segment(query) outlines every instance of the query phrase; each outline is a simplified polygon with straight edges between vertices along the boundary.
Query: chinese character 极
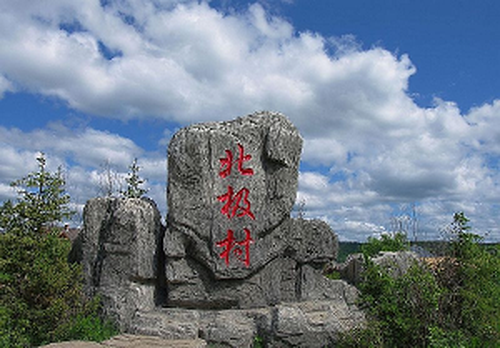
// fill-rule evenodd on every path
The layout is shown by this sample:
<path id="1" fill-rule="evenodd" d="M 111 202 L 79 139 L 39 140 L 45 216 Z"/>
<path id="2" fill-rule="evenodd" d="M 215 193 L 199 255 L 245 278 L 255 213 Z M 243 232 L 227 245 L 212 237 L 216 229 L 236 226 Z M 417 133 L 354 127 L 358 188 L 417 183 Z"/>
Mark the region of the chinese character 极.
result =
<path id="1" fill-rule="evenodd" d="M 235 216 L 240 217 L 247 215 L 252 219 L 255 219 L 255 217 L 251 210 L 251 205 L 248 199 L 249 191 L 247 188 L 242 188 L 235 196 L 232 186 L 228 186 L 227 193 L 217 197 L 220 202 L 225 202 L 224 206 L 221 209 L 221 213 L 226 216 L 230 219 Z"/>

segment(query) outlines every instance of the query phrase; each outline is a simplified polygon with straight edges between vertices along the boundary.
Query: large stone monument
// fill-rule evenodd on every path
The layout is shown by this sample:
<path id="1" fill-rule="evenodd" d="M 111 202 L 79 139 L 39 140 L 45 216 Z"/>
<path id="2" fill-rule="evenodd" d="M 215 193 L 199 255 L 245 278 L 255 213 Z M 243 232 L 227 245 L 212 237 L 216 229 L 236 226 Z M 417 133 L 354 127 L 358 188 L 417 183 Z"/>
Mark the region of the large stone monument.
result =
<path id="1" fill-rule="evenodd" d="M 262 112 L 227 122 L 198 124 L 182 129 L 173 136 L 168 149 L 168 212 L 166 229 L 160 225 L 156 207 L 147 200 L 96 199 L 89 202 L 85 211 L 85 229 L 83 237 L 83 261 L 87 276 L 88 293 L 104 295 L 107 312 L 119 319 L 123 331 L 173 338 L 202 338 L 219 346 L 251 347 L 256 336 L 261 336 L 269 347 L 320 347 L 333 343 L 338 333 L 363 323 L 363 314 L 355 307 L 356 289 L 344 282 L 327 279 L 322 274 L 324 265 L 336 259 L 338 244 L 336 236 L 327 224 L 318 220 L 291 219 L 290 215 L 296 197 L 302 140 L 296 128 L 282 114 Z"/>
<path id="2" fill-rule="evenodd" d="M 338 244 L 335 235 L 326 223 L 320 221 L 292 220 L 290 216 L 296 197 L 302 140 L 296 128 L 281 114 L 261 113 L 226 122 L 196 125 L 180 130 L 171 140 L 168 152 L 168 225 L 164 244 L 166 259 L 167 305 L 195 308 L 243 308 L 260 307 L 286 301 L 294 301 L 309 298 L 309 282 L 317 283 L 322 276 L 322 265 L 336 258 Z"/>

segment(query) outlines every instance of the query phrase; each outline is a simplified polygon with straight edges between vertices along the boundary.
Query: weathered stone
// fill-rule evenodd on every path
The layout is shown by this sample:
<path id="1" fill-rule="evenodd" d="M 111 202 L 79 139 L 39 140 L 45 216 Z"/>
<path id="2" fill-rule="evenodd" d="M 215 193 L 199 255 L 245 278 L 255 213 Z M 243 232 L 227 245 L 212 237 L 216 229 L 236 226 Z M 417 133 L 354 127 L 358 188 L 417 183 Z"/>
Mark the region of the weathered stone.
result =
<path id="1" fill-rule="evenodd" d="M 252 348 L 256 337 L 261 337 L 268 347 L 320 347 L 333 344 L 339 333 L 364 323 L 364 316 L 354 304 L 359 292 L 344 281 L 329 280 L 323 276 L 324 265 L 335 260 L 338 250 L 338 239 L 327 223 L 317 220 L 291 219 L 290 215 L 297 191 L 298 167 L 302 141 L 296 129 L 283 115 L 264 112 L 226 122 L 195 125 L 179 131 L 169 145 L 168 226 L 166 230 L 161 226 L 159 214 L 153 201 L 104 198 L 89 201 L 84 212 L 85 229 L 81 236 L 87 293 L 101 295 L 106 313 L 116 318 L 122 331 L 138 335 L 158 336 L 164 339 L 206 342 L 215 347 Z"/>
<path id="2" fill-rule="evenodd" d="M 102 342 L 103 347 L 122 348 L 203 348 L 207 347 L 207 343 L 201 339 L 171 340 L 155 337 L 136 335 L 123 334 L 123 335 L 116 336 L 109 340 Z"/>
<path id="3" fill-rule="evenodd" d="M 317 263 L 322 264 L 336 259 L 338 251 L 338 239 L 328 224 L 324 221 L 318 220 L 293 219 L 291 222 L 287 246 L 288 250 L 292 252 L 292 257 L 298 262 L 302 264 L 307 263 Z"/>
<path id="4" fill-rule="evenodd" d="M 279 303 L 283 301 L 294 301 L 315 298 L 313 294 L 323 293 L 316 299 L 323 299 L 334 296 L 333 292 L 328 289 L 328 284 L 322 274 L 323 264 L 334 259 L 338 248 L 338 244 L 332 231 L 326 223 L 319 221 L 298 221 L 289 220 L 261 239 L 262 247 L 256 251 L 266 253 L 270 255 L 268 263 L 245 279 L 216 279 L 196 258 L 190 258 L 188 253 L 185 258 L 168 258 L 166 264 L 166 275 L 168 283 L 168 306 L 177 306 L 191 308 L 255 308 Z M 315 293 L 307 289 L 316 286 L 318 287 Z M 318 285 L 323 284 L 323 288 Z"/>
<path id="5" fill-rule="evenodd" d="M 132 327 L 132 333 L 142 335 L 153 335 L 169 339 L 192 339 L 201 338 L 213 347 L 250 348 L 254 346 L 255 338 L 260 337 L 270 347 L 322 347 L 334 345 L 339 334 L 365 324 L 364 314 L 354 304 L 357 294 L 357 290 L 343 281 L 333 281 L 339 291 L 336 299 L 285 303 L 270 307 L 255 309 L 227 310 L 211 310 L 166 308 L 147 313 L 139 313 L 134 319 Z"/>
<path id="6" fill-rule="evenodd" d="M 154 202 L 148 199 L 99 198 L 88 201 L 84 211 L 84 229 L 82 233 L 83 266 L 86 279 L 86 292 L 90 295 L 100 294 L 106 313 L 116 319 L 122 329 L 126 329 L 131 319 L 137 310 L 150 310 L 155 307 L 155 302 L 157 287 L 157 276 L 159 272 L 159 254 L 163 230 L 159 213 Z"/>
<path id="7" fill-rule="evenodd" d="M 129 330 L 132 333 L 142 335 L 149 335 L 162 337 L 168 339 L 196 339 L 200 330 L 200 313 L 192 310 L 178 309 L 159 309 L 159 310 L 148 312 L 141 312 L 137 313 Z"/>
<path id="8" fill-rule="evenodd" d="M 276 306 L 273 316 L 273 334 L 268 345 L 270 347 L 310 347 L 310 348 L 330 346 L 335 343 L 340 333 L 345 332 L 360 326 L 364 320 L 364 315 L 354 306 L 347 306 L 345 301 L 310 301 L 294 303 L 289 303 Z"/>
<path id="9" fill-rule="evenodd" d="M 212 346 L 217 347 L 229 347 L 233 348 L 252 347 L 257 334 L 257 327 L 253 318 L 246 313 L 234 310 L 228 310 L 224 311 L 213 311 L 205 313 L 202 322 L 202 327 L 200 331 L 200 337 L 206 341 Z"/>
<path id="10" fill-rule="evenodd" d="M 167 305 L 191 308 L 254 308 L 289 301 L 301 300 L 302 287 L 306 280 L 315 283 L 320 282 L 322 265 L 336 258 L 338 247 L 336 236 L 327 224 L 318 220 L 289 219 L 296 194 L 298 175 L 298 165 L 302 141 L 295 127 L 281 114 L 261 113 L 240 118 L 234 121 L 196 125 L 180 130 L 173 138 L 169 146 L 168 227 L 164 241 L 165 265 L 168 297 Z M 303 265 L 311 265 L 315 271 L 309 272 L 307 279 L 301 280 Z"/>
<path id="11" fill-rule="evenodd" d="M 389 271 L 389 274 L 393 277 L 399 277 L 406 273 L 411 266 L 419 262 L 419 258 L 416 253 L 408 251 L 403 251 L 399 252 L 381 252 L 377 255 L 371 258 L 374 264 L 378 265 Z M 335 269 L 340 272 L 342 278 L 353 284 L 357 284 L 361 281 L 362 275 L 365 269 L 364 264 L 364 258 L 362 254 L 351 254 L 344 263 L 336 265 Z"/>
<path id="12" fill-rule="evenodd" d="M 390 275 L 393 277 L 399 277 L 403 275 L 408 271 L 410 267 L 419 262 L 418 254 L 408 251 L 401 251 L 399 252 L 381 252 L 377 256 L 372 258 L 373 262 L 378 265 L 388 270 Z"/>
<path id="13" fill-rule="evenodd" d="M 184 244 L 184 248 L 218 279 L 244 279 L 269 262 L 273 255 L 259 251 L 264 245 L 260 241 L 288 218 L 296 197 L 298 178 L 298 169 L 302 140 L 295 127 L 282 114 L 261 113 L 226 122 L 200 124 L 184 128 L 174 135 L 170 143 L 168 153 L 169 176 L 168 180 L 169 230 L 165 243 L 167 258 L 180 249 L 170 247 L 168 242 L 174 240 Z M 248 265 L 241 261 L 246 255 L 244 251 L 237 257 L 231 252 L 227 263 L 219 256 L 225 247 L 216 244 L 228 238 L 228 230 L 233 230 L 235 241 L 244 241 L 249 237 L 254 241 L 250 246 L 251 259 Z M 228 212 L 222 211 L 225 205 Z"/>

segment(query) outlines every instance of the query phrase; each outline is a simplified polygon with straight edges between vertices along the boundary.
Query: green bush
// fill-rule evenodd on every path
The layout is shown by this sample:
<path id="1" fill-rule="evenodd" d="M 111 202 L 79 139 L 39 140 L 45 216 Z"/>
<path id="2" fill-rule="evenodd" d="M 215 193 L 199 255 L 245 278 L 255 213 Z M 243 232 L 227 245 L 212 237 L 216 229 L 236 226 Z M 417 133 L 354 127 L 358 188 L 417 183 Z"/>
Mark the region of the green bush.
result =
<path id="1" fill-rule="evenodd" d="M 386 346 L 393 347 L 424 347 L 431 327 L 437 322 L 438 315 L 438 303 L 440 292 L 438 285 L 432 274 L 418 264 L 413 265 L 404 276 L 395 279 L 389 275 L 388 271 L 367 260 L 363 281 L 360 285 L 362 304 L 368 308 L 370 316 L 377 321 L 382 339 Z"/>
<path id="2" fill-rule="evenodd" d="M 350 332 L 341 336 L 338 347 L 500 347 L 500 247 L 489 251 L 480 244 L 481 239 L 469 231 L 468 221 L 462 213 L 456 213 L 450 228 L 451 237 L 448 244 L 446 256 L 430 269 L 421 264 L 414 264 L 405 275 L 398 278 L 391 277 L 388 272 L 372 262 L 369 256 L 365 256 L 365 269 L 362 282 L 359 287 L 361 291 L 360 305 L 366 309 L 369 317 L 368 327 Z M 373 248 L 369 248 L 365 254 L 372 254 L 381 244 L 376 242 Z"/>
<path id="3" fill-rule="evenodd" d="M 404 251 L 409 250 L 409 244 L 405 234 L 397 231 L 394 235 L 386 234 L 382 234 L 380 238 L 369 237 L 367 242 L 361 246 L 361 252 L 365 255 L 371 257 L 376 255 L 382 251 Z"/>
<path id="4" fill-rule="evenodd" d="M 61 229 L 56 226 L 65 217 L 70 216 L 70 211 L 66 208 L 70 198 L 64 193 L 64 181 L 59 171 L 54 174 L 45 171 L 45 159 L 43 155 L 38 158 L 39 170 L 16 182 L 12 185 L 18 187 L 20 196 L 17 203 L 7 202 L 0 207 L 0 227 L 4 230 L 0 235 L 0 347 L 28 347 L 65 339 L 81 339 L 92 338 L 101 339 L 111 336 L 114 331 L 108 323 L 101 320 L 98 315 L 98 300 L 88 300 L 82 292 L 83 279 L 80 265 L 68 263 L 68 257 L 71 247 L 71 241 L 59 237 Z"/>
<path id="5" fill-rule="evenodd" d="M 11 183 L 11 186 L 17 189 L 19 196 L 18 200 L 15 204 L 10 201 L 5 202 L 0 208 L 0 228 L 6 231 L 20 233 L 42 233 L 63 220 L 71 217 L 75 213 L 67 207 L 70 200 L 69 196 L 65 191 L 65 181 L 60 168 L 55 173 L 51 173 L 46 170 L 46 162 L 45 155 L 42 153 L 37 159 L 39 170 L 36 172 L 30 173 L 25 177 Z"/>
<path id="6" fill-rule="evenodd" d="M 490 252 L 480 244 L 481 238 L 477 235 L 469 232 L 468 220 L 463 213 L 456 213 L 450 231 L 452 235 L 449 245 L 448 255 L 436 271 L 436 276 L 444 293 L 440 300 L 441 316 L 441 326 L 445 331 L 458 332 L 465 338 L 469 346 L 480 346 L 493 347 L 500 346 L 500 261 L 500 248 L 497 244 L 496 252 Z"/>
<path id="7" fill-rule="evenodd" d="M 108 320 L 103 320 L 97 315 L 98 311 L 99 299 L 95 299 L 87 304 L 87 309 L 71 318 L 68 322 L 63 325 L 61 325 L 54 331 L 54 341 L 66 341 L 78 339 L 78 340 L 93 341 L 99 342 L 107 339 L 117 334 L 117 330 L 114 324 Z"/>
<path id="8" fill-rule="evenodd" d="M 98 315 L 98 307 L 84 297 L 82 290 L 82 273 L 79 265 L 67 263 L 67 258 L 71 246 L 69 241 L 50 233 L 46 235 L 22 235 L 11 233 L 0 234 L 0 276 L 2 280 L 0 288 L 0 338 L 1 346 L 23 347 L 40 345 L 45 343 L 69 339 L 106 338 L 113 334 L 114 330 L 109 330 L 109 324 L 102 322 Z M 95 335 L 104 330 L 104 335 Z"/>

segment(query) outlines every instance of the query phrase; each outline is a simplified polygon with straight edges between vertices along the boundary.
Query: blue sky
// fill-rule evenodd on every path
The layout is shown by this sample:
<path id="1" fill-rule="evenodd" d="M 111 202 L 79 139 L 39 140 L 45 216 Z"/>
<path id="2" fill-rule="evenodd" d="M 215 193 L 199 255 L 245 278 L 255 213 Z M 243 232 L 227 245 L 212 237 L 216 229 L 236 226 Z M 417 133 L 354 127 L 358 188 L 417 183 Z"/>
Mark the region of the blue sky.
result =
<path id="1" fill-rule="evenodd" d="M 45 151 L 52 169 L 63 165 L 74 206 L 80 212 L 87 199 L 101 194 L 111 173 L 118 189 L 132 160 L 137 157 L 152 197 L 165 212 L 166 147 L 172 134 L 179 128 L 197 122 L 227 120 L 259 110 L 282 111 L 297 126 L 304 139 L 297 201 L 305 205 L 306 217 L 325 219 L 343 240 L 364 240 L 369 236 L 389 231 L 399 222 L 408 227 L 415 206 L 420 240 L 438 238 L 455 211 L 464 211 L 477 232 L 492 241 L 500 241 L 499 216 L 500 92 L 500 5 L 497 1 L 317 0 L 204 1 L 144 0 L 82 0 L 20 1 L 0 0 L 0 201 L 17 197 L 8 184 L 36 168 L 37 151 Z"/>

